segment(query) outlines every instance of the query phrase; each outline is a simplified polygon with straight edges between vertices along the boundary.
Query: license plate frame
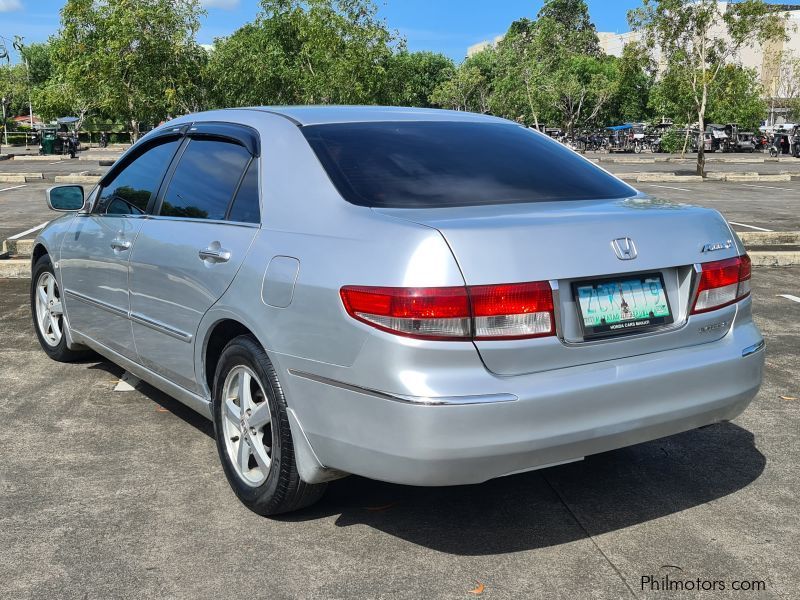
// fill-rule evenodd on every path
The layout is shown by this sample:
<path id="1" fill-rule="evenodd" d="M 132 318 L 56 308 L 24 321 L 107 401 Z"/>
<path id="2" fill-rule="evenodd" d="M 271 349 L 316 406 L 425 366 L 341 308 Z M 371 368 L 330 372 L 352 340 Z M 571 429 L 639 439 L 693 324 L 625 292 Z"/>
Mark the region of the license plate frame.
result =
<path id="1" fill-rule="evenodd" d="M 662 328 L 674 323 L 674 315 L 665 286 L 663 274 L 659 272 L 645 272 L 584 279 L 572 282 L 572 295 L 575 303 L 584 340 L 630 335 Z M 637 281 L 641 287 L 649 280 L 657 280 L 666 305 L 667 315 L 636 317 L 595 325 L 587 325 L 580 299 L 579 289 L 591 286 L 596 290 L 598 285 L 606 285 L 611 282 L 616 283 L 619 288 L 626 283 Z"/>

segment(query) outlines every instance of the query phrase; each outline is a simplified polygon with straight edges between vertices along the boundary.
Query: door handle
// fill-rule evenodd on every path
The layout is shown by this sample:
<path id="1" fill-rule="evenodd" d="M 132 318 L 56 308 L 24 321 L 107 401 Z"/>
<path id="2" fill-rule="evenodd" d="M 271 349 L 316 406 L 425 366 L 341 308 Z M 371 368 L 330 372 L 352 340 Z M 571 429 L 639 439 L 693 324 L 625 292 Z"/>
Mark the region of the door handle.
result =
<path id="1" fill-rule="evenodd" d="M 113 250 L 118 251 L 125 251 L 130 249 L 131 243 L 130 241 L 117 238 L 112 241 L 110 245 Z"/>
<path id="2" fill-rule="evenodd" d="M 213 245 L 198 252 L 199 258 L 204 261 L 208 261 L 214 263 L 227 262 L 231 257 L 231 252 L 220 247 L 215 247 Z"/>

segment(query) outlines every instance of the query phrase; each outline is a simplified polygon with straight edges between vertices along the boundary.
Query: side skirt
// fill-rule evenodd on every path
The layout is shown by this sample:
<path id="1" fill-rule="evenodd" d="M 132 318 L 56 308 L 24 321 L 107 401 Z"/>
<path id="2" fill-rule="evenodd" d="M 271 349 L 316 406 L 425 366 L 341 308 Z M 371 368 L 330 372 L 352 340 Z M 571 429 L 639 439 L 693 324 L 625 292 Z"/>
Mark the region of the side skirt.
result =
<path id="1" fill-rule="evenodd" d="M 72 330 L 71 335 L 73 341 L 88 346 L 112 362 L 125 369 L 139 378 L 174 398 L 210 420 L 212 419 L 211 405 L 210 401 L 173 383 L 160 375 L 110 349 L 97 341 L 79 332 Z"/>

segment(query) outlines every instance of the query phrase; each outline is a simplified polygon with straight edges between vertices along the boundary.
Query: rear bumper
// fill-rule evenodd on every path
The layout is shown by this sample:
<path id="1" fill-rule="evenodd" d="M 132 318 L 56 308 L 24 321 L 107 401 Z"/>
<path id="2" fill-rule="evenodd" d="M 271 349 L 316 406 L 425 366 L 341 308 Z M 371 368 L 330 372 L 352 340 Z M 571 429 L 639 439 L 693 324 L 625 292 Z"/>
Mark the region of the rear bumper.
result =
<path id="1" fill-rule="evenodd" d="M 497 392 L 481 403 L 467 391 L 463 396 L 474 401 L 460 404 L 428 405 L 358 391 L 354 385 L 339 385 L 290 375 L 292 394 L 315 399 L 316 410 L 302 410 L 301 425 L 319 461 L 327 467 L 380 480 L 413 485 L 450 485 L 478 483 L 495 477 L 577 459 L 589 455 L 659 438 L 736 417 L 744 410 L 760 388 L 764 361 L 763 339 L 751 320 L 734 327 L 724 338 L 708 344 L 601 363 L 513 377 L 493 377 Z"/>

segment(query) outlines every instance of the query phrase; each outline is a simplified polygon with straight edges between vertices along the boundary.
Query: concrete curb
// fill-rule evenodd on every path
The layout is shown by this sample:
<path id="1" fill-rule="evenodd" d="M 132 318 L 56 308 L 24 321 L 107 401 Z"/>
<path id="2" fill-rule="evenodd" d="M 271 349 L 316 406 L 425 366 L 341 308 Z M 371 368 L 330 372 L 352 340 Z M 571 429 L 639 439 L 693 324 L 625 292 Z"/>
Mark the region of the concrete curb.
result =
<path id="1" fill-rule="evenodd" d="M 30 278 L 31 274 L 31 264 L 29 259 L 12 259 L 8 260 L 0 260 L 0 279 L 13 278 L 17 279 L 24 278 Z"/>
<path id="2" fill-rule="evenodd" d="M 0 174 L 0 183 L 12 183 L 29 182 L 42 181 L 44 177 L 43 173 L 21 173 L 4 174 Z"/>
<path id="3" fill-rule="evenodd" d="M 703 178 L 696 175 L 677 175 L 674 173 L 659 173 L 637 172 L 616 174 L 616 176 L 624 180 L 630 180 L 638 182 L 662 182 L 685 183 L 692 182 L 699 183 L 703 182 Z"/>
<path id="4" fill-rule="evenodd" d="M 80 155 L 77 159 L 84 161 L 116 161 L 122 154 L 97 154 L 95 155 Z"/>
<path id="5" fill-rule="evenodd" d="M 791 174 L 776 174 L 752 175 L 731 173 L 733 174 L 726 174 L 725 181 L 730 182 L 784 182 L 791 181 Z"/>
<path id="6" fill-rule="evenodd" d="M 11 175 L 1 174 L 0 177 L 0 183 L 24 183 L 27 181 L 23 175 L 19 175 L 15 174 Z"/>
<path id="7" fill-rule="evenodd" d="M 748 252 L 753 266 L 769 267 L 790 266 L 800 265 L 800 250 L 798 251 L 783 251 L 779 252 L 759 251 Z"/>
<path id="8" fill-rule="evenodd" d="M 755 231 L 751 232 L 737 232 L 739 237 L 746 246 L 783 245 L 796 245 L 800 246 L 800 231 L 776 232 L 762 232 Z"/>
<path id="9" fill-rule="evenodd" d="M 756 172 L 736 172 L 732 173 L 720 172 L 707 172 L 705 179 L 696 175 L 678 175 L 674 173 L 636 172 L 614 174 L 621 179 L 643 183 L 654 182 L 694 183 L 711 182 L 788 182 L 795 178 L 800 178 L 800 173 L 796 174 L 786 172 L 779 174 L 760 174 Z"/>
<path id="10" fill-rule="evenodd" d="M 23 239 L 8 239 L 3 242 L 2 247 L 2 254 L 7 254 L 19 258 L 29 258 L 32 254 L 35 238 L 27 238 Z"/>
<path id="11" fill-rule="evenodd" d="M 55 176 L 55 183 L 88 184 L 96 184 L 101 178 L 101 176 L 77 175 L 65 175 L 61 176 Z"/>
<path id="12" fill-rule="evenodd" d="M 58 155 L 18 155 L 14 157 L 14 161 L 30 161 L 28 162 L 46 161 L 51 162 L 63 160 L 67 160 L 70 158 L 68 156 Z"/>

